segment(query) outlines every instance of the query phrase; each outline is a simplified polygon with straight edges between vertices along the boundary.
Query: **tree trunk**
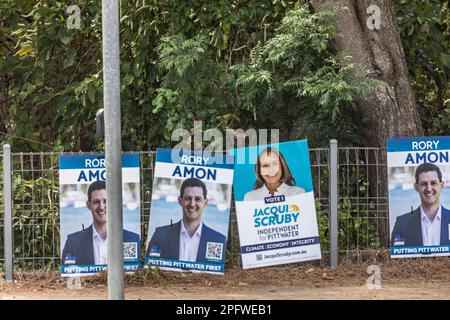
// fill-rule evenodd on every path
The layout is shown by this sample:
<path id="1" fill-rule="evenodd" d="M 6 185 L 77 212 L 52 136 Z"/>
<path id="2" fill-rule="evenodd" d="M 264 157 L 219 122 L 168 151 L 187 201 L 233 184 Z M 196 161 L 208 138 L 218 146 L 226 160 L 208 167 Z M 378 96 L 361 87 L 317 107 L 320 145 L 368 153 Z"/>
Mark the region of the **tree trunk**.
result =
<path id="1" fill-rule="evenodd" d="M 385 147 L 387 138 L 392 137 L 413 136 L 422 135 L 423 133 L 413 91 L 409 81 L 408 71 L 397 25 L 393 0 L 314 0 L 312 4 L 315 10 L 326 9 L 331 9 L 335 7 L 346 8 L 338 11 L 337 27 L 341 36 L 336 38 L 335 42 L 337 50 L 352 57 L 351 61 L 356 66 L 360 66 L 373 78 L 383 81 L 386 85 L 378 88 L 374 97 L 368 101 L 357 101 L 363 116 L 362 126 L 364 135 L 363 139 L 365 146 Z M 369 181 L 370 195 L 378 199 L 376 204 L 381 212 L 387 212 L 387 178 L 386 168 L 383 164 L 376 170 L 375 166 L 371 166 L 374 172 L 369 172 Z M 369 28 L 366 23 L 373 13 L 366 13 L 370 5 L 377 5 L 380 9 L 380 21 L 379 28 Z M 379 238 L 382 245 L 387 246 L 389 237 L 388 226 L 386 216 L 379 217 Z M 377 160 L 382 164 L 386 163 L 386 153 L 382 152 Z"/>

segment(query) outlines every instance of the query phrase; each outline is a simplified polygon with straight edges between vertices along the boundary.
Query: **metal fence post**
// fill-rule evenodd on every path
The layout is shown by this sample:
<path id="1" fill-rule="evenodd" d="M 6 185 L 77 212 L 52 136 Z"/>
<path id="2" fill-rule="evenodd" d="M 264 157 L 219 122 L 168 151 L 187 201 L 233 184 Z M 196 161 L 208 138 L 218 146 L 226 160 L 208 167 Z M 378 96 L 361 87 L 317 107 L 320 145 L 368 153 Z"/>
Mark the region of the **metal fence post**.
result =
<path id="1" fill-rule="evenodd" d="M 102 0 L 102 27 L 103 57 L 104 97 L 105 137 L 106 181 L 108 219 L 107 220 L 107 256 L 108 272 L 107 276 L 108 286 L 108 298 L 114 300 L 124 300 L 124 271 L 123 248 L 123 226 L 122 203 L 121 126 L 120 83 L 120 56 L 119 23 L 119 0 Z"/>
<path id="2" fill-rule="evenodd" d="M 5 263 L 4 261 L 5 273 L 5 280 L 9 282 L 13 281 L 13 239 L 12 216 L 12 203 L 11 162 L 11 148 L 9 144 L 5 144 L 3 147 L 3 191 L 4 213 L 3 228 L 4 226 L 4 255 Z"/>
<path id="3" fill-rule="evenodd" d="M 330 262 L 331 268 L 336 268 L 338 263 L 338 198 L 338 143 L 336 139 L 330 140 L 330 145 L 329 176 L 329 194 L 330 214 L 329 218 L 330 226 Z"/>

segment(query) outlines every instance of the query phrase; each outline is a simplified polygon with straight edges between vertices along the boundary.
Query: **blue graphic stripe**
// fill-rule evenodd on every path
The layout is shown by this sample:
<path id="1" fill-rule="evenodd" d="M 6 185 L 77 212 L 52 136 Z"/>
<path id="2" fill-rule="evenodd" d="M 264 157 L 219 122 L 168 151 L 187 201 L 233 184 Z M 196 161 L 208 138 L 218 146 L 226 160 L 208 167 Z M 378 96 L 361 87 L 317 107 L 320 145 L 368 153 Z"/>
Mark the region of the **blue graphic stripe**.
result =
<path id="1" fill-rule="evenodd" d="M 310 237 L 308 238 L 303 238 L 285 241 L 280 241 L 268 243 L 258 244 L 255 245 L 241 246 L 241 253 L 244 254 L 256 252 L 274 250 L 295 247 L 310 245 L 315 245 L 320 244 L 320 237 Z"/>
<path id="2" fill-rule="evenodd" d="M 204 166 L 217 168 L 230 169 L 234 169 L 234 157 L 227 154 L 217 153 L 197 152 L 178 149 L 157 148 L 156 161 L 159 162 L 181 164 L 199 166 Z M 183 155 L 185 156 L 209 158 L 206 164 L 200 163 L 185 163 L 181 161 Z"/>
<path id="3" fill-rule="evenodd" d="M 450 255 L 450 245 L 440 245 L 436 246 L 391 246 L 390 251 L 392 256 L 401 255 L 418 255 L 416 254 L 428 255 L 444 253 L 446 253 Z"/>
<path id="4" fill-rule="evenodd" d="M 104 154 L 92 154 L 90 155 L 61 155 L 59 159 L 59 169 L 91 169 L 104 168 L 106 167 L 102 164 L 106 163 Z M 140 166 L 140 161 L 139 154 L 133 153 L 123 153 L 122 156 L 122 168 L 132 168 Z M 86 167 L 86 160 L 91 160 L 91 163 L 96 167 Z"/>
<path id="5" fill-rule="evenodd" d="M 145 263 L 154 266 L 174 269 L 189 270 L 195 270 L 209 272 L 215 272 L 224 273 L 224 264 L 219 263 L 197 262 L 186 261 L 178 260 L 165 259 L 152 257 L 145 257 Z"/>
<path id="6" fill-rule="evenodd" d="M 437 150 L 450 150 L 450 136 L 435 136 L 433 137 L 420 137 L 398 138 L 392 138 L 387 140 L 387 152 L 401 152 L 414 151 Z M 413 142 L 417 142 L 422 146 L 426 145 L 427 142 L 434 142 L 439 141 L 437 147 L 433 144 L 433 148 L 427 149 L 413 149 Z"/>
<path id="7" fill-rule="evenodd" d="M 66 265 L 61 265 L 60 270 L 61 268 L 61 274 L 67 274 L 65 275 L 74 274 L 90 274 L 99 272 L 103 271 L 107 271 L 107 266 L 106 264 L 92 265 L 70 265 L 64 264 Z M 124 262 L 124 271 L 138 271 L 142 266 L 140 263 L 136 262 L 131 263 L 129 262 Z"/>

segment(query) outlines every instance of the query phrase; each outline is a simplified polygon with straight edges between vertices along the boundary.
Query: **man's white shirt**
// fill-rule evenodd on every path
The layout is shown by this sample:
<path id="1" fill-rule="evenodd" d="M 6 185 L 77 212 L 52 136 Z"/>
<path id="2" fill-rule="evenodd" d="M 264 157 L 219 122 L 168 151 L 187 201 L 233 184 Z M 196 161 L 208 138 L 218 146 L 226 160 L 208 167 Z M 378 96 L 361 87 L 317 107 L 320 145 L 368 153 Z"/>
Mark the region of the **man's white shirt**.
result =
<path id="1" fill-rule="evenodd" d="M 103 240 L 97 232 L 94 225 L 92 225 L 93 235 L 94 260 L 96 265 L 103 264 L 107 264 L 107 239 Z"/>
<path id="2" fill-rule="evenodd" d="M 433 222 L 431 222 L 420 205 L 421 218 L 422 238 L 424 246 L 440 245 L 441 229 L 441 207 L 440 205 Z"/>
<path id="3" fill-rule="evenodd" d="M 192 239 L 185 228 L 183 220 L 181 223 L 180 233 L 179 254 L 179 260 L 186 261 L 197 261 L 197 254 L 199 246 L 201 235 L 203 223 L 201 222 L 193 236 L 192 235 Z"/>

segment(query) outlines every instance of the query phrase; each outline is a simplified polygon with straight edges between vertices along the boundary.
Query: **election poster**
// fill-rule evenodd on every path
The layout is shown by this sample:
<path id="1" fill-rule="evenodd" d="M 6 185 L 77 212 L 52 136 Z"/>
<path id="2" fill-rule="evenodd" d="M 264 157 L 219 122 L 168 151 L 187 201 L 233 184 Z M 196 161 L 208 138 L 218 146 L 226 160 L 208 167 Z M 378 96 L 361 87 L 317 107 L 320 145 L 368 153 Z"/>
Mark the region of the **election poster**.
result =
<path id="1" fill-rule="evenodd" d="M 106 192 L 106 163 L 104 154 L 90 154 L 88 155 L 61 155 L 59 161 L 60 207 L 61 275 L 65 277 L 91 275 L 107 270 L 107 220 L 108 216 Z M 141 244 L 140 225 L 140 175 L 139 154 L 125 153 L 122 156 L 122 192 L 123 214 L 124 270 L 130 272 L 138 270 Z"/>
<path id="2" fill-rule="evenodd" d="M 436 137 L 419 137 L 388 139 L 387 146 L 387 157 L 389 200 L 390 252 L 392 258 L 403 258 L 445 256 L 450 256 L 450 183 L 450 137 L 446 136 Z"/>
<path id="3" fill-rule="evenodd" d="M 200 152 L 187 151 L 180 149 L 166 149 L 158 148 L 156 154 L 149 227 L 145 257 L 146 265 L 166 270 L 204 272 L 215 274 L 223 274 L 228 234 L 233 177 L 234 164 L 233 159 L 225 154 L 211 154 Z"/>
<path id="4" fill-rule="evenodd" d="M 235 177 L 234 192 L 243 269 L 263 267 L 312 260 L 321 259 L 321 252 L 310 165 L 307 140 L 240 148 L 233 151 L 235 158 Z"/>

